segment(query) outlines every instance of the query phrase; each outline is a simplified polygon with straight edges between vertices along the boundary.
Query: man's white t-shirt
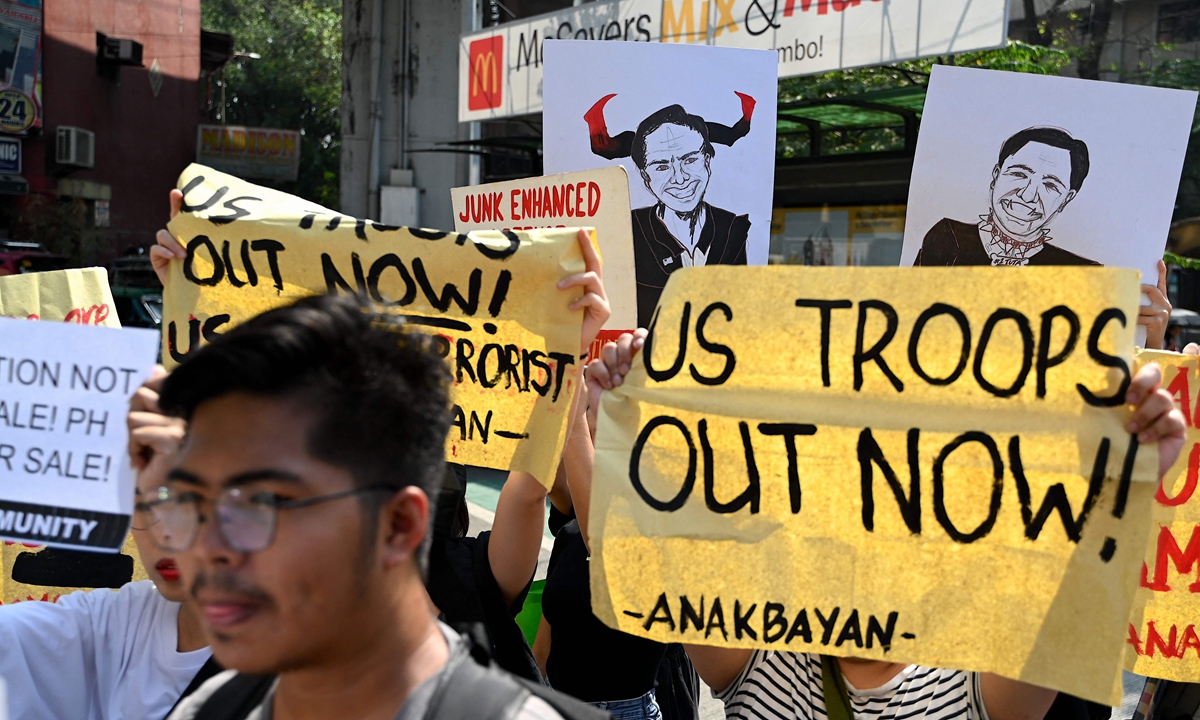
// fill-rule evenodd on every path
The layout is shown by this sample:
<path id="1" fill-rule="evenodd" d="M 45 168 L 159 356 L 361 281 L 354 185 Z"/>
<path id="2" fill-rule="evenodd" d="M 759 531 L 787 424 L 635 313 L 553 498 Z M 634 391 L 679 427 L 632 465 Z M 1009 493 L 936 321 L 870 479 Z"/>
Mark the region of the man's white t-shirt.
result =
<path id="1" fill-rule="evenodd" d="M 212 653 L 207 649 L 184 653 L 177 652 L 179 604 L 167 601 L 149 580 L 114 589 L 78 592 L 60 597 L 56 603 L 29 601 L 0 607 L 0 675 L 7 684 L 10 720 L 43 720 L 49 718 L 96 720 L 163 720 Z"/>

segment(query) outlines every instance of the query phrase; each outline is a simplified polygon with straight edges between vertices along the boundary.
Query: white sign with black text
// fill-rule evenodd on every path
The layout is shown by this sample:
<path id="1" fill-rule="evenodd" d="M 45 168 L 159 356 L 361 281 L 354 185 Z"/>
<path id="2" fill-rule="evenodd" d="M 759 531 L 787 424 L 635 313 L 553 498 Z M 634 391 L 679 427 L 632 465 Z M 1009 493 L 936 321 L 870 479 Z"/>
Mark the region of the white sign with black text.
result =
<path id="1" fill-rule="evenodd" d="M 130 397 L 151 373 L 158 351 L 158 332 L 141 329 L 122 329 L 0 318 L 0 538 L 80 550 L 115 552 L 122 547 L 129 528 L 133 505 L 135 477 L 127 454 L 128 435 L 125 418 Z"/>

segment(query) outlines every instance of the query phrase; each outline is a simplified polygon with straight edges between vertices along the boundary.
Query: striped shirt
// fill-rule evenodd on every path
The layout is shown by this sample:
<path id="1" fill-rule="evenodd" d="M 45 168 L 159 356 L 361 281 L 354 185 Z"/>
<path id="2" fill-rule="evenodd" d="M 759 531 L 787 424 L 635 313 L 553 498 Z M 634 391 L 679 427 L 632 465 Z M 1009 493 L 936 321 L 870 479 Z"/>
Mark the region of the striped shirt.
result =
<path id="1" fill-rule="evenodd" d="M 728 720 L 827 720 L 823 691 L 821 660 L 818 654 L 755 651 L 747 665 L 729 687 L 714 696 L 723 701 Z M 907 667 L 882 686 L 861 691 L 846 682 L 855 720 L 989 720 L 983 704 L 979 674 L 912 665 Z"/>

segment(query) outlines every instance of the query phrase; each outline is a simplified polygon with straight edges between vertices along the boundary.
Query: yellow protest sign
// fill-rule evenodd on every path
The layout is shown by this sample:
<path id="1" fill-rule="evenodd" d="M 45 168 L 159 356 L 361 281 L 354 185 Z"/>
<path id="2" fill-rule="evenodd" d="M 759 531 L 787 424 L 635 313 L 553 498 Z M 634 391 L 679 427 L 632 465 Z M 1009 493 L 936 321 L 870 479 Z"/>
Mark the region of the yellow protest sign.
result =
<path id="1" fill-rule="evenodd" d="M 637 291 L 628 181 L 625 167 L 618 165 L 596 169 L 451 189 L 456 232 L 486 229 L 528 230 L 537 228 L 584 226 L 595 228 L 605 265 L 605 287 L 611 311 L 605 330 L 627 331 L 637 327 Z"/>
<path id="2" fill-rule="evenodd" d="M 1125 668 L 1139 675 L 1185 682 L 1200 682 L 1200 636 L 1197 629 L 1197 610 L 1200 606 L 1200 500 L 1196 495 L 1200 464 L 1200 430 L 1196 426 L 1200 410 L 1200 357 L 1157 351 L 1141 351 L 1138 356 L 1139 362 L 1156 362 L 1164 368 L 1164 386 L 1172 393 L 1188 427 L 1188 438 L 1180 457 L 1161 482 L 1154 495 L 1153 516 L 1133 610 L 1130 616 L 1125 657 Z"/>
<path id="3" fill-rule="evenodd" d="M 682 269 L 671 276 L 644 351 L 622 387 L 603 396 L 598 429 L 590 530 L 593 611 L 610 626 L 654 640 L 864 657 L 991 672 L 1105 702 L 1119 698 L 1114 685 L 1146 536 L 1157 468 L 1157 448 L 1140 446 L 1123 428 L 1139 290 L 1137 272 L 1112 269 L 1031 268 L 1015 273 L 1002 268 L 721 268 Z"/>
<path id="4" fill-rule="evenodd" d="M 286 194 L 260 187 L 199 165 L 189 166 L 179 178 L 185 207 L 167 228 L 187 248 L 187 258 L 172 263 L 164 293 L 164 361 L 171 367 L 217 335 L 262 312 L 306 296 L 325 292 L 361 294 L 435 335 L 455 377 L 453 423 L 447 443 L 447 460 L 464 464 L 529 472 L 546 484 L 552 483 L 565 435 L 568 410 L 576 385 L 582 313 L 567 310 L 574 298 L 556 288 L 558 280 L 585 269 L 575 230 L 559 229 L 519 232 L 484 231 L 468 235 L 390 226 L 342 215 Z"/>
<path id="5" fill-rule="evenodd" d="M 85 268 L 23 274 L 0 277 L 0 317 L 10 317 L 72 322 L 81 324 L 120 327 L 106 272 L 103 268 Z"/>

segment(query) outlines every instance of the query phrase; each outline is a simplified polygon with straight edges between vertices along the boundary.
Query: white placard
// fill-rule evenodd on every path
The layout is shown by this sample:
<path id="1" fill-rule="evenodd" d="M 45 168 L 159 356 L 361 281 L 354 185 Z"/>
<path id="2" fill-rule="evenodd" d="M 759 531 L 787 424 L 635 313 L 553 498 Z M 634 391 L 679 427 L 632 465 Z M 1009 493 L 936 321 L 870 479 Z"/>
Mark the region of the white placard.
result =
<path id="1" fill-rule="evenodd" d="M 681 267 L 726 264 L 766 265 L 769 247 L 775 159 L 776 103 L 775 54 L 764 51 L 654 43 L 624 44 L 556 40 L 545 44 L 547 105 L 543 117 L 544 168 L 547 173 L 586 170 L 619 164 L 628 172 L 638 301 L 638 327 L 647 327 L 667 276 Z M 705 129 L 704 136 L 687 126 L 688 121 Z M 602 129 L 606 139 L 595 138 Z"/>
<path id="2" fill-rule="evenodd" d="M 942 66 L 935 66 L 930 80 L 911 180 L 901 265 L 942 265 L 1021 265 L 1094 263 L 1142 270 L 1144 282 L 1157 282 L 1157 264 L 1165 247 L 1198 93 L 1194 92 L 1060 77 Z"/>
<path id="3" fill-rule="evenodd" d="M 125 542 L 132 512 L 135 477 L 128 458 L 126 416 L 129 398 L 151 373 L 158 351 L 158 332 L 145 329 L 119 329 L 0 318 L 0 538 L 82 550 L 117 552 Z"/>

